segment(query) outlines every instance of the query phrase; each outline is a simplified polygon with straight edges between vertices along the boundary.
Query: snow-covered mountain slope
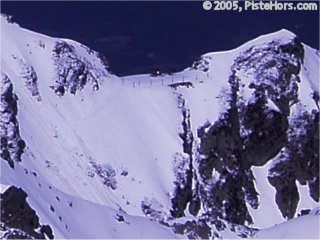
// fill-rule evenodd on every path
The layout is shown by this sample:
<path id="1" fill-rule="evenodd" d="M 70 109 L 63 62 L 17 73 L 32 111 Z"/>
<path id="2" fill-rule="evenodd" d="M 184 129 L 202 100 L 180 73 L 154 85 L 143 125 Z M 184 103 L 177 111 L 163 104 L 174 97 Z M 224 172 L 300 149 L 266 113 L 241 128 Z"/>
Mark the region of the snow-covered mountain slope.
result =
<path id="1" fill-rule="evenodd" d="M 261 230 L 257 234 L 253 236 L 253 238 L 272 239 L 319 239 L 320 234 L 319 231 L 319 227 L 320 223 L 319 218 L 320 211 L 319 208 L 315 208 L 306 215 L 298 217 L 270 228 Z"/>
<path id="2" fill-rule="evenodd" d="M 63 238 L 179 238 L 248 237 L 257 232 L 259 228 L 267 228 L 298 215 L 301 210 L 315 208 L 319 199 L 319 123 L 319 52 L 299 42 L 293 34 L 284 30 L 255 39 L 231 51 L 205 54 L 189 68 L 176 74 L 156 76 L 138 75 L 121 78 L 111 74 L 103 56 L 74 41 L 49 37 L 23 29 L 1 17 L 1 170 L 2 202 L 6 203 L 2 209 L 1 232 L 5 237 L 44 234 L 48 237 Z M 10 204 L 16 197 L 27 208 L 13 210 Z M 17 221 L 9 217 L 13 213 L 21 219 L 39 219 L 30 227 L 30 221 Z"/>

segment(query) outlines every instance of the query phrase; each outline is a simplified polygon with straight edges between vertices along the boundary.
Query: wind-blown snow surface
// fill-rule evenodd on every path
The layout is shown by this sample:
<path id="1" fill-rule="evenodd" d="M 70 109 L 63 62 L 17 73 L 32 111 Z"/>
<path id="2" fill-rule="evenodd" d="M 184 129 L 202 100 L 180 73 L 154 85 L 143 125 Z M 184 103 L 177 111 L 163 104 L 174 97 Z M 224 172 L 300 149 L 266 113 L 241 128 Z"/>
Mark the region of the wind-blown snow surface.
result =
<path id="1" fill-rule="evenodd" d="M 178 155 L 186 156 L 183 150 L 183 142 L 179 135 L 183 130 L 181 108 L 177 95 L 182 95 L 190 112 L 191 128 L 193 135 L 197 135 L 197 129 L 207 122 L 213 123 L 219 116 L 223 108 L 223 90 L 227 91 L 228 85 L 227 81 L 234 59 L 242 52 L 251 46 L 270 41 L 275 38 L 292 38 L 293 35 L 285 30 L 258 38 L 232 51 L 206 54 L 204 57 L 208 59 L 208 71 L 190 68 L 170 76 L 152 77 L 145 75 L 128 76 L 122 79 L 110 74 L 97 54 L 78 43 L 67 39 L 56 39 L 26 30 L 1 18 L 1 70 L 12 82 L 14 92 L 18 98 L 18 108 L 17 117 L 21 137 L 27 143 L 20 163 L 16 162 L 13 170 L 5 161 L 1 161 L 1 184 L 21 187 L 28 195 L 28 203 L 38 214 L 41 224 L 50 224 L 56 238 L 176 238 L 182 236 L 173 233 L 171 229 L 148 219 L 142 209 L 142 205 L 148 205 L 160 212 L 166 219 L 170 219 L 171 199 L 174 189 L 175 176 L 173 160 Z M 90 76 L 83 87 L 79 85 L 75 94 L 65 93 L 60 96 L 53 89 L 58 76 L 52 52 L 58 42 L 63 41 L 74 48 L 70 53 L 89 68 L 85 75 Z M 260 207 L 255 210 L 249 208 L 255 227 L 262 228 L 270 227 L 284 221 L 274 199 L 275 190 L 269 183 L 267 179 L 268 164 L 254 169 L 256 188 L 260 195 Z M 304 101 L 310 110 L 317 107 L 309 96 L 318 86 L 316 70 L 319 63 L 319 57 L 314 50 L 306 46 L 306 61 L 302 72 L 301 95 L 306 97 Z M 300 200 L 297 212 L 305 208 L 312 208 L 317 205 L 305 192 Z M 190 82 L 194 87 L 182 87 L 172 88 L 167 85 L 178 82 L 183 83 Z M 36 72 L 36 81 L 29 82 L 30 72 Z M 271 99 L 269 105 L 277 109 Z M 246 94 L 250 95 L 250 90 L 246 89 Z M 300 186 L 299 191 L 306 191 Z"/>

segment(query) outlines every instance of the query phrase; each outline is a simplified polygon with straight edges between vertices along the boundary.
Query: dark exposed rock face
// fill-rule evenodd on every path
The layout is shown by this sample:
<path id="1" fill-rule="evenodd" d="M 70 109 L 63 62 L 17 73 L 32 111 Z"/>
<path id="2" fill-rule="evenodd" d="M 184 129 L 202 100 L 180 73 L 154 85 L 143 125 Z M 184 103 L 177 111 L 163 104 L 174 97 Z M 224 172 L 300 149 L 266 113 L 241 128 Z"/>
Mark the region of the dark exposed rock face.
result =
<path id="1" fill-rule="evenodd" d="M 283 44 L 280 42 L 275 41 L 262 48 L 268 51 L 266 52 L 262 51 L 263 58 L 256 61 L 254 57 L 247 61 L 247 59 L 240 56 L 236 61 L 242 63 L 235 69 L 239 70 L 242 68 L 254 69 L 251 73 L 254 77 L 249 86 L 254 92 L 248 104 L 240 107 L 242 111 L 241 121 L 244 128 L 242 135 L 244 139 L 245 157 L 250 165 L 261 166 L 281 152 L 280 156 L 275 161 L 275 165 L 270 169 L 269 182 L 277 189 L 276 200 L 283 217 L 290 218 L 294 216 L 299 199 L 298 190 L 295 181 L 296 179 L 303 185 L 308 184 L 310 189 L 310 194 L 315 201 L 319 201 L 319 179 L 318 175 L 319 169 L 319 158 L 318 154 L 319 150 L 319 119 L 318 121 L 319 110 L 314 109 L 312 113 L 302 109 L 299 113 L 294 113 L 292 109 L 297 106 L 299 99 L 298 93 L 300 80 L 299 75 L 304 56 L 304 48 L 295 38 L 293 41 Z M 278 107 L 279 111 L 272 110 L 266 103 L 271 100 Z M 253 48 L 248 50 L 254 56 L 258 56 L 257 49 Z M 249 62 L 249 65 L 244 63 Z"/>
<path id="2" fill-rule="evenodd" d="M 53 87 L 52 85 L 53 89 L 57 95 L 62 96 L 67 92 L 69 92 L 72 94 L 76 94 L 77 91 L 82 90 L 87 83 L 91 83 L 94 90 L 99 90 L 99 78 L 107 73 L 97 69 L 89 62 L 85 59 L 78 56 L 75 50 L 75 47 L 63 41 L 61 41 L 56 43 L 52 51 L 54 64 L 56 68 L 57 77 Z M 104 67 L 107 63 L 104 58 L 99 60 Z M 98 54 L 98 58 L 103 56 Z M 93 54 L 93 52 L 89 52 L 89 54 Z"/>
<path id="3" fill-rule="evenodd" d="M 200 208 L 200 204 L 198 196 L 196 191 L 192 189 L 192 183 L 195 176 L 193 172 L 193 154 L 192 150 L 193 144 L 193 134 L 191 130 L 190 113 L 189 109 L 185 108 L 185 101 L 180 94 L 178 98 L 179 109 L 181 110 L 183 119 L 182 122 L 182 130 L 179 135 L 183 142 L 183 151 L 185 155 L 176 155 L 174 162 L 176 181 L 174 182 L 175 186 L 175 190 L 173 198 L 171 200 L 172 204 L 172 208 L 171 212 L 172 216 L 177 217 L 181 217 L 185 215 L 184 212 L 186 208 L 188 203 L 190 203 L 189 207 L 189 211 L 192 215 L 196 216 Z"/>
<path id="4" fill-rule="evenodd" d="M 30 206 L 26 201 L 27 195 L 22 189 L 11 186 L 1 195 L 1 225 L 2 231 L 5 231 L 5 235 L 4 238 L 13 239 L 28 239 L 32 238 L 41 239 L 45 239 L 46 237 L 52 239 L 54 238 L 51 227 L 47 225 L 40 225 L 39 218 L 34 210 Z"/>
<path id="5" fill-rule="evenodd" d="M 283 114 L 273 110 L 267 109 L 265 97 L 255 96 L 258 100 L 254 103 L 250 103 L 244 107 L 244 111 L 242 117 L 243 130 L 246 132 L 243 135 L 244 152 L 247 167 L 254 166 L 262 166 L 272 158 L 276 156 L 279 151 L 283 148 L 287 141 L 286 132 L 288 125 L 287 117 Z"/>
<path id="6" fill-rule="evenodd" d="M 213 219 L 224 219 L 231 223 L 243 224 L 252 222 L 246 204 L 246 199 L 250 199 L 249 204 L 256 208 L 258 204 L 257 198 L 257 194 L 254 188 L 253 182 L 254 178 L 250 169 L 244 166 L 243 155 L 242 139 L 240 135 L 239 114 L 236 105 L 236 100 L 237 96 L 235 90 L 230 99 L 230 107 L 216 123 L 211 126 L 205 126 L 198 131 L 198 136 L 201 140 L 199 151 L 200 156 L 198 160 L 200 177 L 201 175 L 200 193 L 202 204 L 206 212 Z M 234 82 L 234 77 L 230 77 L 229 81 L 232 85 Z M 236 89 L 237 84 L 233 85 Z"/>
<path id="7" fill-rule="evenodd" d="M 293 218 L 300 198 L 296 184 L 296 180 L 303 185 L 308 185 L 310 195 L 315 201 L 319 202 L 319 112 L 315 111 L 309 113 L 306 111 L 302 111 L 293 116 L 290 123 L 290 127 L 288 131 L 288 142 L 285 148 L 281 152 L 279 156 L 275 161 L 269 172 L 268 180 L 276 189 L 276 201 L 284 218 Z"/>
<path id="8" fill-rule="evenodd" d="M 1 158 L 8 162 L 11 168 L 14 168 L 14 161 L 21 161 L 21 157 L 26 146 L 25 141 L 21 137 L 19 131 L 19 126 L 18 122 L 16 118 L 18 110 L 17 106 L 17 102 L 18 98 L 13 92 L 13 86 L 8 76 L 2 73 L 1 78 L 1 94 L 0 113 L 1 111 L 0 119 L 0 123 L 1 153 L 0 151 Z"/>
<path id="9" fill-rule="evenodd" d="M 184 224 L 174 223 L 172 227 L 175 233 L 189 237 L 187 238 L 190 239 L 210 239 L 211 235 L 211 229 L 208 225 L 204 220 L 201 219 L 197 221 L 196 220 L 186 221 Z"/>
<path id="10" fill-rule="evenodd" d="M 255 178 L 251 169 L 254 166 L 263 166 L 269 161 L 277 156 L 280 152 L 284 152 L 270 170 L 269 182 L 277 189 L 276 201 L 284 217 L 293 217 L 295 212 L 299 197 L 295 181 L 298 180 L 302 184 L 309 184 L 310 194 L 315 201 L 319 201 L 319 180 L 318 176 L 319 168 L 319 111 L 315 110 L 311 113 L 299 113 L 297 118 L 292 118 L 292 109 L 299 101 L 298 93 L 300 80 L 299 75 L 304 56 L 304 49 L 301 43 L 295 39 L 289 40 L 276 40 L 260 45 L 254 46 L 239 55 L 234 61 L 229 79 L 229 89 L 226 93 L 226 109 L 214 124 L 207 123 L 198 129 L 197 135 L 200 141 L 196 160 L 192 167 L 197 170 L 199 177 L 197 194 L 208 221 L 213 221 L 218 230 L 224 228 L 223 222 L 242 225 L 252 223 L 252 219 L 247 208 L 247 204 L 256 209 L 259 205 L 258 194 L 254 185 Z M 184 199 L 179 201 L 188 202 L 192 193 L 188 192 Z M 251 95 L 245 94 L 248 88 Z M 297 128 L 300 134 L 296 134 Z"/>

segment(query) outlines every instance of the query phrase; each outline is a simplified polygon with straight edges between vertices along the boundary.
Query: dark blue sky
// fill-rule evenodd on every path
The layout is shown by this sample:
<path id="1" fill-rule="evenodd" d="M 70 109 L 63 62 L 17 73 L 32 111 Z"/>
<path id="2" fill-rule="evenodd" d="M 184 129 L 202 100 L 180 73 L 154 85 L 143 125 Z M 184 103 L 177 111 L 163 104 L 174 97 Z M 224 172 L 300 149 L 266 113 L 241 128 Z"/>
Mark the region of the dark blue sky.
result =
<path id="1" fill-rule="evenodd" d="M 116 74 L 123 75 L 136 73 L 149 72 L 155 67 L 159 67 L 165 71 L 175 71 L 180 70 L 188 66 L 202 54 L 212 51 L 219 51 L 234 48 L 247 41 L 262 34 L 273 32 L 285 28 L 297 34 L 301 40 L 315 48 L 319 48 L 319 11 L 297 11 L 293 12 L 275 11 L 263 11 L 231 12 L 226 11 L 218 12 L 202 10 L 202 2 L 179 1 L 175 2 L 168 1 L 164 2 L 28 2 L 1 2 L 1 12 L 12 15 L 17 23 L 26 28 L 52 36 L 74 39 L 102 53 L 109 59 L 111 68 Z"/>

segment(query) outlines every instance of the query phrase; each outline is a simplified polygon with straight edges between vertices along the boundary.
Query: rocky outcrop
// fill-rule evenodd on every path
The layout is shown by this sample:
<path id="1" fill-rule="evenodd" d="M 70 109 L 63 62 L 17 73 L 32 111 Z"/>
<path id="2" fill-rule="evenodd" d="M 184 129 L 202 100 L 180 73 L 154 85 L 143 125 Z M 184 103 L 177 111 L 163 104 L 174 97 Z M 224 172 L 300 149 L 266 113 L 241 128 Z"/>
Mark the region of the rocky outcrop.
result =
<path id="1" fill-rule="evenodd" d="M 55 65 L 57 77 L 53 86 L 50 86 L 58 96 L 63 96 L 67 92 L 75 95 L 77 91 L 82 90 L 87 83 L 91 83 L 94 91 L 99 89 L 100 79 L 107 74 L 106 71 L 96 68 L 86 59 L 79 56 L 76 52 L 75 47 L 68 43 L 64 41 L 60 41 L 55 44 L 52 52 L 54 65 Z M 107 64 L 104 58 L 100 60 L 103 67 Z M 102 55 L 97 54 L 97 59 Z M 87 52 L 90 54 L 94 54 L 94 52 Z"/>
<path id="2" fill-rule="evenodd" d="M 279 40 L 275 40 L 262 46 L 255 46 L 243 53 L 236 59 L 233 68 L 237 75 L 242 76 L 251 76 L 252 81 L 243 83 L 248 85 L 249 89 L 253 92 L 249 99 L 244 99 L 244 102 L 239 101 L 239 108 L 241 113 L 240 118 L 242 129 L 242 137 L 244 140 L 245 157 L 249 165 L 262 166 L 269 160 L 276 156 L 285 145 L 287 141 L 286 132 L 289 126 L 288 121 L 288 117 L 290 114 L 290 107 L 298 102 L 298 85 L 300 81 L 299 75 L 304 54 L 304 50 L 302 44 L 295 39 L 288 42 L 283 42 Z M 240 87 L 240 93 L 245 86 L 241 84 Z M 269 105 L 274 105 L 273 109 Z"/>
<path id="3" fill-rule="evenodd" d="M 200 200 L 198 194 L 198 187 L 197 178 L 194 173 L 193 160 L 193 140 L 194 142 L 193 134 L 191 128 L 190 114 L 190 110 L 186 108 L 186 104 L 185 101 L 179 93 L 178 98 L 178 104 L 182 114 L 182 129 L 179 135 L 182 141 L 183 151 L 184 154 L 176 154 L 174 161 L 174 170 L 176 179 L 174 183 L 175 187 L 173 196 L 171 200 L 172 206 L 171 215 L 174 217 L 180 217 L 185 216 L 184 212 L 189 202 L 189 208 L 188 210 L 191 215 L 195 216 L 198 214 L 200 207 Z M 193 190 L 193 184 L 196 187 Z"/>
<path id="4" fill-rule="evenodd" d="M 174 223 L 172 227 L 175 233 L 185 236 L 189 239 L 210 239 L 212 234 L 211 229 L 208 225 L 205 220 L 199 219 L 201 220 L 193 220 L 187 221 L 184 223 Z"/>
<path id="5" fill-rule="evenodd" d="M 297 181 L 302 185 L 308 185 L 310 195 L 314 201 L 319 202 L 319 112 L 314 110 L 310 113 L 306 111 L 300 110 L 294 115 L 290 121 L 290 127 L 288 131 L 288 142 L 275 161 L 269 171 L 268 180 L 276 188 L 276 201 L 284 218 L 293 218 L 300 198 L 296 183 Z"/>
<path id="6" fill-rule="evenodd" d="M 251 238 L 254 234 L 258 232 L 258 229 L 242 225 L 235 224 L 231 224 L 224 221 L 211 221 L 209 215 L 203 215 L 197 218 L 180 220 L 169 225 L 177 235 L 178 234 L 185 236 L 189 239 L 223 239 L 223 237 L 220 230 L 225 229 L 223 230 L 232 232 L 236 235 L 241 238 L 247 238 L 245 239 Z"/>
<path id="7" fill-rule="evenodd" d="M 252 223 L 246 204 L 246 199 L 250 199 L 249 203 L 253 207 L 257 208 L 257 194 L 254 188 L 253 182 L 254 178 L 250 169 L 244 167 L 242 141 L 240 134 L 239 119 L 238 113 L 236 107 L 231 107 L 216 123 L 211 126 L 207 126 L 199 129 L 198 136 L 201 140 L 199 148 L 199 156 L 198 160 L 199 173 L 201 177 L 200 186 L 200 196 L 203 207 L 211 220 L 216 219 L 222 219 L 228 222 L 239 224 Z"/>
<path id="8" fill-rule="evenodd" d="M 17 102 L 18 98 L 13 92 L 13 86 L 9 78 L 6 74 L 2 73 L 1 76 L 1 92 L 0 113 L 1 111 L 0 120 L 0 126 L 1 150 L 0 155 L 3 160 L 7 161 L 11 168 L 14 168 L 14 162 L 21 162 L 21 157 L 26 146 L 25 141 L 21 137 L 19 131 L 19 124 L 16 117 L 18 111 Z"/>
<path id="9" fill-rule="evenodd" d="M 202 57 L 198 60 L 194 62 L 191 68 L 191 69 L 200 70 L 206 72 L 209 70 L 209 62 L 211 58 L 208 56 L 204 56 Z"/>
<path id="10" fill-rule="evenodd" d="M 113 190 L 117 190 L 116 172 L 113 167 L 109 164 L 99 164 L 92 161 L 90 161 L 90 163 L 93 169 L 93 171 L 88 173 L 89 176 L 93 177 L 96 175 L 101 179 L 102 183 Z"/>
<path id="11" fill-rule="evenodd" d="M 52 230 L 50 226 L 46 225 L 40 225 L 39 218 L 34 210 L 30 206 L 26 200 L 28 195 L 21 188 L 17 188 L 14 186 L 10 186 L 1 196 L 1 231 L 5 232 L 3 238 L 6 239 L 48 239 L 46 238 L 52 239 L 54 238 Z"/>
<path id="12" fill-rule="evenodd" d="M 253 208 L 257 209 L 259 205 L 258 194 L 254 185 L 254 177 L 251 166 L 263 166 L 278 155 L 285 148 L 286 155 L 284 160 L 278 161 L 270 171 L 269 181 L 277 189 L 276 201 L 284 217 L 293 217 L 299 198 L 295 179 L 302 184 L 308 184 L 310 188 L 310 193 L 315 200 L 319 201 L 319 190 L 315 186 L 320 183 L 317 175 L 319 168 L 319 159 L 318 118 L 319 112 L 315 110 L 312 116 L 308 115 L 298 114 L 305 124 L 296 124 L 290 118 L 293 106 L 299 102 L 298 90 L 300 81 L 299 75 L 304 55 L 304 49 L 301 43 L 296 39 L 277 40 L 251 47 L 236 58 L 232 67 L 229 79 L 229 90 L 225 92 L 225 110 L 214 124 L 208 123 L 198 129 L 198 138 L 200 139 L 199 152 L 197 161 L 200 178 L 200 197 L 202 207 L 211 220 L 221 223 L 225 221 L 229 223 L 243 225 L 252 223 L 252 219 L 247 208 L 247 203 Z M 306 129 L 303 136 L 294 134 L 290 137 L 290 131 Z"/>
<path id="13" fill-rule="evenodd" d="M 24 62 L 22 59 L 20 59 L 19 64 L 21 70 L 20 71 L 20 76 L 24 81 L 27 88 L 31 95 L 31 96 L 35 97 L 37 101 L 41 101 L 41 98 L 38 86 L 38 77 L 36 72 L 33 67 Z"/>

